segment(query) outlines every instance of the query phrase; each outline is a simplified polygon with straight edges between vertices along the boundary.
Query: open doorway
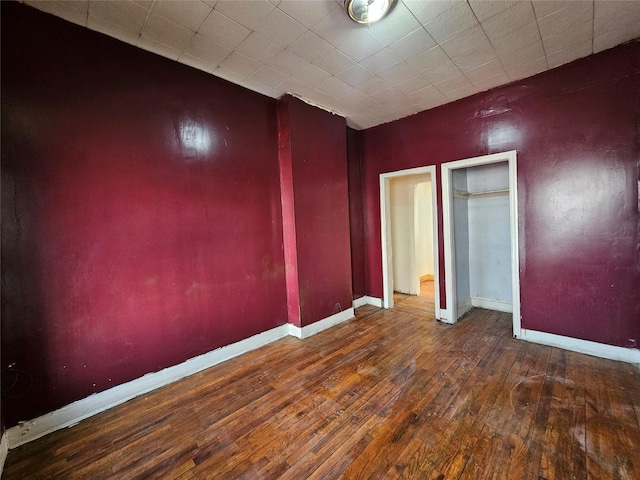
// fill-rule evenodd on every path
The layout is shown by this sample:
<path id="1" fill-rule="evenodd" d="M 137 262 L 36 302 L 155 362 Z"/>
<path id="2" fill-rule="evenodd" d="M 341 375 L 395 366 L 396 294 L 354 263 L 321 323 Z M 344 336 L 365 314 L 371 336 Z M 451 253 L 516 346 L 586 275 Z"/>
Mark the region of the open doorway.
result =
<path id="1" fill-rule="evenodd" d="M 394 308 L 394 291 L 410 295 L 428 294 L 433 297 L 435 318 L 439 318 L 439 289 L 437 233 L 437 211 L 435 185 L 435 166 L 429 166 L 389 173 L 380 175 L 381 209 L 381 231 L 383 262 L 383 308 Z"/>
<path id="2" fill-rule="evenodd" d="M 447 308 L 440 318 L 447 323 L 454 323 L 473 306 L 513 313 L 513 336 L 520 336 L 520 299 L 518 253 L 516 151 L 502 153 L 445 163 L 442 167 L 445 277 Z"/>

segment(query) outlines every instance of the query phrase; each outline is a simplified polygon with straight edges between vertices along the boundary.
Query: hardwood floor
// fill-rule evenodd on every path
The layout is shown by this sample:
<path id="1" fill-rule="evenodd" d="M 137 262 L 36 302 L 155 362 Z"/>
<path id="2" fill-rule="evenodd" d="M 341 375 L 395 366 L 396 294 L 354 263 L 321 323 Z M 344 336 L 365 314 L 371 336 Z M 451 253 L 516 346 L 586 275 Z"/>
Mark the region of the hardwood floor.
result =
<path id="1" fill-rule="evenodd" d="M 90 479 L 119 478 L 207 479 L 212 478 L 352 479 L 395 478 L 445 479 L 640 479 L 640 373 L 637 367 L 511 339 L 511 315 L 476 309 L 454 327 L 434 321 L 428 297 L 396 296 L 396 307 L 392 312 L 365 305 L 357 310 L 357 318 L 303 341 L 287 338 L 207 370 L 9 452 L 3 479 L 75 478 Z"/>

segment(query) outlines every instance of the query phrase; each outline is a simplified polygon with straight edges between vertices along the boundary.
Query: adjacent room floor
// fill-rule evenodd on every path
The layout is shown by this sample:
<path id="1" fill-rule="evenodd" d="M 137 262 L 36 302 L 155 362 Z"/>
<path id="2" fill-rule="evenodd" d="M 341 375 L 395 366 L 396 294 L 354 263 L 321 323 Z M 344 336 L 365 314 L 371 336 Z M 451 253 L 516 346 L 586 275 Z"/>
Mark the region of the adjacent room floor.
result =
<path id="1" fill-rule="evenodd" d="M 434 321 L 428 296 L 396 296 L 396 308 L 388 311 L 369 306 L 358 308 L 356 318 L 306 340 L 284 339 L 109 410 L 77 425 L 10 451 L 3 476 L 6 480 L 29 478 L 141 478 L 372 479 L 376 478 L 501 479 L 640 479 L 640 371 L 634 366 L 511 339 L 511 315 L 475 309 L 454 327 Z"/>

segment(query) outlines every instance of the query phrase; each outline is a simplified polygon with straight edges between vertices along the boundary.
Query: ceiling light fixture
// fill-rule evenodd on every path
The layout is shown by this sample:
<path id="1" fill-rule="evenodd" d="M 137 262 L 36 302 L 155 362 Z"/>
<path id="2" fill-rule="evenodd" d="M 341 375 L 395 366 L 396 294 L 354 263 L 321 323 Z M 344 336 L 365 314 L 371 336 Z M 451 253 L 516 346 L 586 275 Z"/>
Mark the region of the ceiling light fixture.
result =
<path id="1" fill-rule="evenodd" d="M 345 9 L 350 18 L 357 23 L 366 24 L 371 24 L 383 18 L 389 11 L 394 1 L 395 0 L 345 0 Z"/>

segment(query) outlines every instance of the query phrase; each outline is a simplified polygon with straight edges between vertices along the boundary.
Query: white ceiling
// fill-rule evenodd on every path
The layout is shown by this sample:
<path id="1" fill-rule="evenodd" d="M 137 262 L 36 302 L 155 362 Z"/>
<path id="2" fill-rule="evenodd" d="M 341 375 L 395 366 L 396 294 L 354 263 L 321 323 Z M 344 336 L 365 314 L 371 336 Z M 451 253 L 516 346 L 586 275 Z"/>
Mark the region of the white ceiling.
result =
<path id="1" fill-rule="evenodd" d="M 23 0 L 28 5 L 158 54 L 207 72 L 274 98 L 290 93 L 346 117 L 351 127 L 363 129 L 400 118 L 541 72 L 606 49 L 640 36 L 640 0 L 615 1 L 609 0 L 399 0 L 387 18 L 371 26 L 360 25 L 349 20 L 342 7 L 343 0 L 182 0 L 100 1 L 96 0 L 46 1 Z"/>

